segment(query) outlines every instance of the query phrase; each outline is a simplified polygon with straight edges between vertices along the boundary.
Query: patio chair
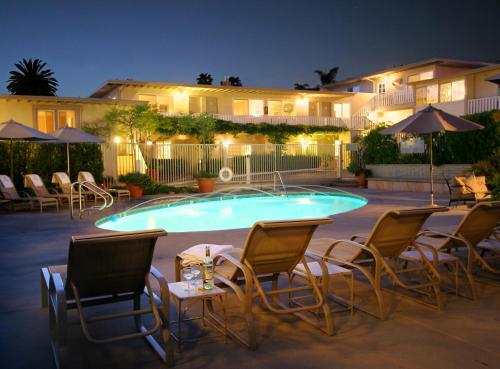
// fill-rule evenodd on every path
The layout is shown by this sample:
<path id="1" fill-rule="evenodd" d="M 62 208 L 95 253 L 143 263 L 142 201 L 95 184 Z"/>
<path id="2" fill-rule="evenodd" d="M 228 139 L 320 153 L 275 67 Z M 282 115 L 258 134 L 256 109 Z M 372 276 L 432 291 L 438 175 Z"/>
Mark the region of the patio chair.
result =
<path id="1" fill-rule="evenodd" d="M 234 248 L 232 252 L 219 254 L 214 259 L 215 270 L 214 275 L 218 286 L 232 289 L 241 305 L 247 328 L 247 337 L 228 326 L 228 333 L 238 341 L 251 349 L 255 349 L 257 345 L 252 306 L 255 297 L 259 297 L 266 308 L 273 313 L 280 314 L 293 314 L 321 329 L 329 335 L 333 334 L 333 326 L 329 309 L 317 284 L 316 278 L 312 275 L 304 256 L 308 243 L 317 227 L 322 224 L 329 224 L 333 221 L 328 218 L 295 220 L 285 221 L 264 221 L 255 223 L 249 232 L 243 249 Z M 279 296 L 285 294 L 288 298 L 291 293 L 311 290 L 314 302 L 300 306 L 294 306 L 281 302 Z M 290 282 L 293 271 L 299 263 L 303 264 L 308 283 L 294 288 Z M 325 317 L 326 327 L 322 328 L 315 318 L 307 316 L 307 312 L 314 312 L 321 309 Z M 287 274 L 289 282 L 287 288 L 279 288 L 278 279 L 281 274 Z M 213 319 L 223 325 L 221 318 L 209 307 L 209 313 Z M 179 278 L 182 259 L 179 255 L 176 260 L 176 273 Z M 271 290 L 266 292 L 261 284 L 265 282 L 271 282 Z"/>
<path id="2" fill-rule="evenodd" d="M 491 239 L 495 234 L 500 217 L 500 201 L 494 202 L 482 202 L 475 205 L 464 217 L 452 233 L 430 229 L 425 230 L 419 234 L 418 244 L 422 245 L 427 251 L 423 253 L 432 261 L 434 265 L 445 263 L 451 258 L 458 259 L 457 257 L 451 254 L 452 250 L 466 249 L 467 253 L 466 266 L 460 260 L 459 265 L 464 270 L 472 292 L 472 297 L 475 298 L 476 294 L 473 275 L 473 265 L 478 264 L 481 269 L 496 274 L 500 274 L 500 269 L 496 268 L 490 264 L 490 259 L 484 255 L 491 252 L 495 254 L 499 253 L 500 249 L 498 241 Z M 415 255 L 410 254 L 403 257 L 415 257 Z"/>
<path id="3" fill-rule="evenodd" d="M 52 178 L 51 182 L 56 183 L 58 187 L 62 193 L 71 196 L 71 191 L 72 183 L 68 175 L 64 172 L 56 172 L 52 174 Z M 96 203 L 97 199 L 96 195 L 90 191 L 81 191 L 82 199 L 94 198 L 94 204 Z M 78 198 L 77 191 L 74 191 L 73 196 L 74 197 Z"/>
<path id="4" fill-rule="evenodd" d="M 26 188 L 30 188 L 34 192 L 37 197 L 51 198 L 59 200 L 60 205 L 63 205 L 64 201 L 70 205 L 70 201 L 76 202 L 80 201 L 77 195 L 71 199 L 71 195 L 69 194 L 60 193 L 52 189 L 50 193 L 38 174 L 27 174 L 24 178 L 24 184 Z"/>
<path id="5" fill-rule="evenodd" d="M 448 206 L 451 206 L 455 202 L 462 202 L 464 205 L 468 201 L 476 201 L 474 194 L 464 185 L 462 180 L 466 177 L 455 177 L 451 183 L 449 179 L 444 176 L 443 177 L 448 188 L 449 194 L 449 202 Z"/>
<path id="6" fill-rule="evenodd" d="M 476 176 L 473 174 L 467 177 L 460 176 L 454 177 L 453 185 L 450 185 L 445 177 L 450 193 L 450 206 L 452 201 L 463 201 L 464 203 L 467 201 L 473 201 L 477 202 L 491 200 L 492 198 L 491 194 L 486 185 L 486 176 Z"/>
<path id="7" fill-rule="evenodd" d="M 49 206 L 55 206 L 58 211 L 59 209 L 59 204 L 57 200 L 52 198 L 44 197 L 33 197 L 26 193 L 24 193 L 24 197 L 20 196 L 13 183 L 9 176 L 5 175 L 0 175 L 0 191 L 3 197 L 7 200 L 11 200 L 11 207 L 14 212 L 18 209 L 27 208 L 33 209 L 33 203 L 36 202 L 39 204 L 40 212 L 42 212 L 44 207 Z"/>
<path id="8" fill-rule="evenodd" d="M 400 255 L 410 246 L 423 253 L 422 249 L 414 243 L 419 231 L 429 216 L 436 212 L 448 211 L 447 208 L 438 207 L 434 208 L 419 208 L 404 210 L 390 210 L 382 214 L 367 237 L 356 235 L 352 236 L 350 240 L 338 240 L 325 238 L 313 239 L 310 244 L 308 252 L 324 260 L 343 267 L 357 270 L 367 279 L 373 289 L 378 304 L 378 314 L 356 304 L 357 309 L 364 311 L 382 320 L 386 318 L 384 299 L 382 293 L 382 277 L 389 276 L 393 284 L 402 288 L 429 296 L 433 296 L 434 304 L 438 309 L 442 307 L 439 288 L 440 276 L 433 264 L 423 257 L 423 262 L 411 268 L 404 268 L 399 261 Z M 404 281 L 399 277 L 408 274 L 413 273 L 423 276 L 424 280 L 416 283 L 409 281 Z"/>
<path id="9" fill-rule="evenodd" d="M 106 191 L 117 197 L 118 201 L 120 201 L 122 196 L 123 197 L 128 197 L 129 202 L 130 200 L 130 191 L 123 189 L 106 188 Z M 96 186 L 97 186 L 97 184 L 91 172 L 82 171 L 78 173 L 78 181 L 83 182 L 88 182 Z"/>
<path id="10" fill-rule="evenodd" d="M 69 245 L 68 264 L 41 268 L 42 307 L 49 307 L 49 323 L 52 349 L 57 367 L 61 367 L 67 362 L 68 348 L 67 338 L 68 322 L 67 312 L 71 309 L 77 309 L 84 336 L 91 342 L 99 344 L 133 338 L 144 337 L 168 367 L 173 365 L 173 352 L 170 347 L 168 327 L 169 309 L 169 293 L 167 281 L 151 264 L 155 245 L 158 237 L 166 236 L 166 232 L 161 230 L 119 233 L 110 233 L 72 237 Z M 90 323 L 94 323 L 115 318 L 134 317 L 137 332 L 114 336 L 96 337 L 89 328 Z M 87 317 L 85 307 L 121 302 L 122 301 L 133 301 L 133 310 L 96 316 Z M 141 320 L 141 315 L 152 314 L 154 323 L 151 327 L 145 327 Z M 159 297 L 154 293 L 150 281 L 150 274 L 159 284 Z M 140 309 L 141 297 L 144 293 L 150 306 Z M 164 344 L 159 343 L 152 335 L 159 330 Z"/>

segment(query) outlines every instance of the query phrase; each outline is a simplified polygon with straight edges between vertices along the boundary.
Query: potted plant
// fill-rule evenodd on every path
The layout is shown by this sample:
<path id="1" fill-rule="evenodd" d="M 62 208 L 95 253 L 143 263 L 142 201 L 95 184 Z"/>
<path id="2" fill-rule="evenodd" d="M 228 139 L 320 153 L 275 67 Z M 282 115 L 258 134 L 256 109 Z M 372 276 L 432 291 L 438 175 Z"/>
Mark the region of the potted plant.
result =
<path id="1" fill-rule="evenodd" d="M 204 193 L 213 192 L 214 187 L 215 185 L 215 181 L 218 175 L 214 173 L 212 173 L 208 171 L 200 171 L 194 175 L 195 180 L 196 179 L 200 192 Z"/>
<path id="2" fill-rule="evenodd" d="M 368 169 L 367 169 L 363 166 L 359 165 L 356 161 L 351 161 L 347 168 L 348 171 L 356 176 L 358 183 L 359 187 L 364 188 L 366 187 L 366 178 L 369 174 L 370 173 Z"/>
<path id="3" fill-rule="evenodd" d="M 145 187 L 151 186 L 153 182 L 152 183 L 151 177 L 145 174 L 135 172 L 131 173 L 124 175 L 120 175 L 118 179 L 126 184 L 128 190 L 129 190 L 132 198 L 141 198 Z"/>

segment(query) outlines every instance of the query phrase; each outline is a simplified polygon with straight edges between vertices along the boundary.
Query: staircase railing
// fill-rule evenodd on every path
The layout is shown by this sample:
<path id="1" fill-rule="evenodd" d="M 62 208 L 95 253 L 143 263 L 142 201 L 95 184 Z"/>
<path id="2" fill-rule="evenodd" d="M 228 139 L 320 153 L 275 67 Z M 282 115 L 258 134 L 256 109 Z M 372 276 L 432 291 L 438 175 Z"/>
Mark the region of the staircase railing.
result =
<path id="1" fill-rule="evenodd" d="M 72 220 L 74 217 L 74 207 L 75 199 L 78 199 L 78 204 L 79 216 L 80 220 L 86 211 L 90 211 L 95 210 L 101 211 L 112 206 L 114 201 L 113 197 L 110 193 L 99 187 L 93 183 L 88 181 L 81 181 L 72 183 L 71 187 L 70 200 L 70 216 Z M 85 207 L 84 195 L 90 195 L 94 196 L 94 206 Z M 97 205 L 97 199 L 101 199 L 103 201 L 102 205 Z"/>

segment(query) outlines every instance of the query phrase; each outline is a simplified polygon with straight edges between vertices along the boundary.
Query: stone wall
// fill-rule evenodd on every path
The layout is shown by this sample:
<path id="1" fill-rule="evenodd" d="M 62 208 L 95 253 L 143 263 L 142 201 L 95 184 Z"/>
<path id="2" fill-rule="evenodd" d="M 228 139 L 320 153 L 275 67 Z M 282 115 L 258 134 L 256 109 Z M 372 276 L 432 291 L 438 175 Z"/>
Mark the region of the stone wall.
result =
<path id="1" fill-rule="evenodd" d="M 429 165 L 421 164 L 381 164 L 377 165 L 369 165 L 365 166 L 371 171 L 370 177 L 381 179 L 397 179 L 420 180 L 429 180 L 430 172 Z M 449 165 L 434 166 L 434 180 L 437 182 L 443 182 L 443 176 L 450 178 L 463 174 L 471 170 L 471 164 L 447 164 Z"/>

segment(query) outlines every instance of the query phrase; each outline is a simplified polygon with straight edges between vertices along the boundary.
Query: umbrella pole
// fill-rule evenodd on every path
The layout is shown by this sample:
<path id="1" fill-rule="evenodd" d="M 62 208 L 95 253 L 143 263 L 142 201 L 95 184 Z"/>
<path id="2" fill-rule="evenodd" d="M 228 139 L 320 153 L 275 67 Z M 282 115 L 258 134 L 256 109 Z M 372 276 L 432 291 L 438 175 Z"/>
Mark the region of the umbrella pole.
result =
<path id="1" fill-rule="evenodd" d="M 10 142 L 10 177 L 13 182 L 14 180 L 14 171 L 13 150 L 13 141 L 11 137 Z"/>
<path id="2" fill-rule="evenodd" d="M 67 172 L 69 178 L 70 176 L 70 160 L 69 147 L 69 143 L 67 143 L 66 149 L 67 159 Z"/>
<path id="3" fill-rule="evenodd" d="M 436 206 L 435 202 L 434 201 L 434 192 L 433 173 L 433 150 L 432 133 L 430 133 L 429 139 L 430 165 L 430 190 L 431 206 Z"/>

